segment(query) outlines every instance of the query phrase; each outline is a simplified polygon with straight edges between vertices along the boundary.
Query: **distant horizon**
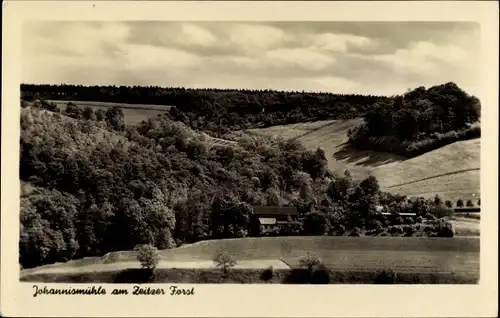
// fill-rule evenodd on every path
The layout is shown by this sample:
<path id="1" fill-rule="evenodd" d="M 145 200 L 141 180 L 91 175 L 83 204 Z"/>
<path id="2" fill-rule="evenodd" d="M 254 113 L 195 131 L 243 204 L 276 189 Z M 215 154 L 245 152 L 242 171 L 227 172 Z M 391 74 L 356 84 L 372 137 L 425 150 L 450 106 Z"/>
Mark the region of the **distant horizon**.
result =
<path id="1" fill-rule="evenodd" d="M 32 85 L 41 86 L 45 85 L 54 86 L 61 86 L 65 85 L 70 86 L 93 87 L 156 87 L 166 89 L 204 90 L 213 90 L 236 91 L 246 90 L 249 91 L 269 91 L 291 93 L 303 93 L 322 94 L 345 95 L 360 95 L 367 96 L 386 97 L 402 95 L 411 90 L 413 90 L 419 87 L 424 87 L 428 89 L 432 87 L 445 84 L 450 82 L 454 83 L 467 94 L 472 96 L 479 97 L 453 81 L 445 81 L 445 82 L 429 85 L 421 85 L 413 87 L 409 87 L 400 93 L 392 94 L 373 94 L 353 92 L 318 91 L 306 90 L 285 89 L 263 88 L 247 88 L 243 87 L 241 88 L 233 87 L 234 88 L 205 87 L 172 86 L 156 85 L 151 85 L 143 84 L 139 85 L 135 84 L 130 85 L 116 84 L 102 84 L 98 85 L 86 84 L 62 83 L 20 83 L 20 85 Z"/>

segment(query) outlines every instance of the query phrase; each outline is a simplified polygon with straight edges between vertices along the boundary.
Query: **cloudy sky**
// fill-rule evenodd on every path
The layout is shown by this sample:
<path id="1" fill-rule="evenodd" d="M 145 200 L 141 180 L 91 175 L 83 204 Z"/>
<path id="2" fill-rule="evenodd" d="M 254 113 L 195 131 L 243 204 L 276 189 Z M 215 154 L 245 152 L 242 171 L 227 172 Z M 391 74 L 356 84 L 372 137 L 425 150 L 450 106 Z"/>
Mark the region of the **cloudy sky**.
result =
<path id="1" fill-rule="evenodd" d="M 23 83 L 62 83 L 92 85 L 152 85 L 182 87 L 200 87 L 269 89 L 350 93 L 396 94 L 421 85 L 427 86 L 453 81 L 474 95 L 477 88 L 478 65 L 480 50 L 480 26 L 472 23 L 440 22 L 390 22 L 281 22 L 277 23 L 215 22 L 36 22 L 26 23 L 23 28 Z"/>

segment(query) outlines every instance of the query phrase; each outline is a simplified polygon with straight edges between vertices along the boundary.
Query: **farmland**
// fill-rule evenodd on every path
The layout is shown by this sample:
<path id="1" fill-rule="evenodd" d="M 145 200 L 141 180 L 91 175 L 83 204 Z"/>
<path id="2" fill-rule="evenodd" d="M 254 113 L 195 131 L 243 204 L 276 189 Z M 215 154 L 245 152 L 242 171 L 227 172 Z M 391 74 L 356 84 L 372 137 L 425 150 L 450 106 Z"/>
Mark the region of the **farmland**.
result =
<path id="1" fill-rule="evenodd" d="M 354 119 L 342 121 L 327 121 L 278 126 L 261 129 L 248 130 L 252 134 L 268 134 L 280 136 L 287 138 L 296 138 L 309 149 L 313 150 L 319 147 L 323 148 L 329 161 L 328 166 L 333 171 L 342 172 L 348 169 L 355 178 L 364 178 L 371 174 L 375 176 L 384 190 L 409 195 L 416 195 L 428 198 L 439 194 L 443 199 L 455 201 L 460 198 L 464 200 L 480 198 L 480 139 L 456 142 L 420 156 L 409 159 L 396 155 L 372 151 L 362 151 L 351 149 L 346 145 L 348 130 L 360 124 L 363 119 Z"/>
<path id="2" fill-rule="evenodd" d="M 134 124 L 139 123 L 151 117 L 155 117 L 168 111 L 171 106 L 163 105 L 137 104 L 115 103 L 104 102 L 88 101 L 72 101 L 70 102 L 80 107 L 84 107 L 88 106 L 95 110 L 98 109 L 103 109 L 105 110 L 112 107 L 118 107 L 122 109 L 124 114 L 124 119 L 126 124 Z M 48 100 L 48 102 L 51 102 L 57 105 L 61 110 L 61 111 L 65 109 L 69 101 L 59 100 Z"/>
<path id="3" fill-rule="evenodd" d="M 162 259 L 175 262 L 209 261 L 222 246 L 237 260 L 274 259 L 282 259 L 293 268 L 298 265 L 297 260 L 309 252 L 321 258 L 326 265 L 345 269 L 355 267 L 369 270 L 375 268 L 394 267 L 400 270 L 436 270 L 438 266 L 443 271 L 449 269 L 453 271 L 470 270 L 478 262 L 479 252 L 479 238 L 475 237 L 437 238 L 371 237 L 266 237 L 262 238 L 229 239 L 204 241 L 172 249 L 159 251 Z M 100 258 L 90 258 L 45 266 L 51 268 L 78 267 L 93 264 L 106 264 L 136 261 L 136 252 L 124 252 L 111 252 Z"/>
<path id="4" fill-rule="evenodd" d="M 385 269 L 391 269 L 399 273 L 414 274 L 452 274 L 465 275 L 471 278 L 479 278 L 479 237 L 437 238 L 372 237 L 371 237 L 277 237 L 273 238 L 256 238 L 213 240 L 200 242 L 173 249 L 159 251 L 164 265 L 159 265 L 159 269 L 176 268 L 181 269 L 200 268 L 200 264 L 205 264 L 207 270 L 214 267 L 210 260 L 221 247 L 225 248 L 241 265 L 234 270 L 255 269 L 270 264 L 278 270 L 287 268 L 273 263 L 281 261 L 293 268 L 298 268 L 298 259 L 309 253 L 319 257 L 330 270 L 336 272 L 375 272 Z M 75 273 L 111 271 L 138 267 L 135 252 L 113 252 L 99 258 L 89 258 L 35 268 L 23 271 L 20 277 L 41 277 L 40 275 L 51 273 Z M 258 263 L 262 266 L 255 267 L 253 263 Z"/>

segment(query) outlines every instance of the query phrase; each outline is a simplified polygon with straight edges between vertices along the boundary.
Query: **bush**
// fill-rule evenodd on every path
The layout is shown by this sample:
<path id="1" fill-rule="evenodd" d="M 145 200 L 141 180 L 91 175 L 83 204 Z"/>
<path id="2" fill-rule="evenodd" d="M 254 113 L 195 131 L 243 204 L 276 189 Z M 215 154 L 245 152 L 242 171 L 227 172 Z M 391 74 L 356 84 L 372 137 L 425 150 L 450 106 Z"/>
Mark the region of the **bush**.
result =
<path id="1" fill-rule="evenodd" d="M 416 228 L 412 226 L 405 226 L 404 229 L 405 236 L 411 236 L 416 232 Z"/>
<path id="2" fill-rule="evenodd" d="M 229 268 L 234 267 L 237 263 L 229 253 L 223 248 L 221 248 L 216 254 L 213 259 L 214 262 L 216 266 L 221 268 L 224 274 L 227 274 Z"/>
<path id="3" fill-rule="evenodd" d="M 394 236 L 395 235 L 397 234 L 399 230 L 398 231 L 399 227 L 395 226 L 391 226 L 390 228 L 389 226 L 389 233 Z"/>
<path id="4" fill-rule="evenodd" d="M 423 223 L 423 217 L 422 216 L 418 216 L 416 220 L 416 223 Z"/>
<path id="5" fill-rule="evenodd" d="M 361 232 L 361 231 L 358 227 L 354 227 L 350 233 L 349 236 L 360 236 Z"/>
<path id="6" fill-rule="evenodd" d="M 404 221 L 402 217 L 400 216 L 398 216 L 395 220 L 395 225 L 400 225 L 404 223 Z"/>
<path id="7" fill-rule="evenodd" d="M 146 244 L 137 248 L 138 253 L 137 258 L 141 265 L 141 267 L 149 270 L 154 271 L 159 262 L 160 257 L 157 248 L 153 246 L 150 244 Z"/>
<path id="8" fill-rule="evenodd" d="M 271 280 L 274 276 L 274 270 L 272 266 L 269 267 L 263 271 L 260 277 L 261 280 L 266 281 L 267 281 Z"/>
<path id="9" fill-rule="evenodd" d="M 405 224 L 409 224 L 411 225 L 415 223 L 413 218 L 411 217 L 407 217 L 405 220 Z"/>
<path id="10" fill-rule="evenodd" d="M 433 211 L 433 215 L 438 218 L 448 217 L 453 215 L 453 209 L 448 208 L 443 204 L 439 204 L 441 205 L 436 206 Z"/>
<path id="11" fill-rule="evenodd" d="M 397 276 L 397 274 L 392 270 L 382 270 L 382 271 L 378 273 L 374 280 L 374 284 L 395 284 Z"/>
<path id="12" fill-rule="evenodd" d="M 328 269 L 322 264 L 321 265 L 317 265 L 313 267 L 310 279 L 311 284 L 329 284 L 330 282 L 330 274 Z"/>
<path id="13" fill-rule="evenodd" d="M 438 237 L 454 237 L 455 233 L 455 230 L 453 225 L 451 222 L 440 220 L 436 226 L 436 233 Z"/>
<path id="14" fill-rule="evenodd" d="M 346 227 L 342 224 L 340 224 L 336 227 L 335 232 L 337 236 L 343 236 L 346 232 Z"/>
<path id="15" fill-rule="evenodd" d="M 312 271 L 313 267 L 316 266 L 321 265 L 323 264 L 321 260 L 317 257 L 309 253 L 308 252 L 306 256 L 299 259 L 299 266 L 305 268 L 306 268 L 310 271 Z"/>

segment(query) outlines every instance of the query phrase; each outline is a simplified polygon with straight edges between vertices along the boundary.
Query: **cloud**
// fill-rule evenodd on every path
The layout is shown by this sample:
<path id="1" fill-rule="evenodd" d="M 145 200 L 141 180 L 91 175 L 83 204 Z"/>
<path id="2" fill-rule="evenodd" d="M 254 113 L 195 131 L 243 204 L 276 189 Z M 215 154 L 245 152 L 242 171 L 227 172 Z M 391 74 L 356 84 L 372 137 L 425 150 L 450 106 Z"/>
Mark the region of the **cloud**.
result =
<path id="1" fill-rule="evenodd" d="M 252 24 L 233 24 L 228 26 L 228 38 L 233 43 L 246 51 L 254 51 L 267 49 L 277 47 L 286 40 L 288 35 L 281 29 L 264 25 Z"/>
<path id="2" fill-rule="evenodd" d="M 424 74 L 432 74 L 435 70 L 440 68 L 440 66 L 451 65 L 455 66 L 464 63 L 468 63 L 470 56 L 468 51 L 453 44 L 438 45 L 431 42 L 421 41 L 410 45 L 409 47 L 396 50 L 397 51 L 392 54 L 381 55 L 370 57 L 374 59 L 391 65 L 396 72 L 404 74 L 409 72 L 426 75 Z"/>
<path id="3" fill-rule="evenodd" d="M 23 31 L 23 81 L 33 83 L 54 83 L 136 85 L 150 85 L 200 87 L 268 88 L 297 90 L 389 94 L 400 93 L 411 87 L 454 81 L 465 87 L 477 87 L 477 66 L 480 43 L 478 24 L 450 22 L 181 22 L 144 21 L 130 22 L 38 22 L 25 23 Z"/>
<path id="4" fill-rule="evenodd" d="M 347 52 L 349 48 L 353 47 L 356 48 L 364 48 L 376 45 L 376 42 L 365 37 L 346 34 L 323 33 L 323 34 L 313 36 L 312 44 L 314 48 L 323 50 L 327 51 L 342 52 Z"/>

